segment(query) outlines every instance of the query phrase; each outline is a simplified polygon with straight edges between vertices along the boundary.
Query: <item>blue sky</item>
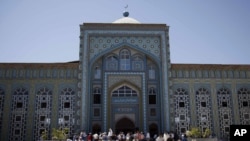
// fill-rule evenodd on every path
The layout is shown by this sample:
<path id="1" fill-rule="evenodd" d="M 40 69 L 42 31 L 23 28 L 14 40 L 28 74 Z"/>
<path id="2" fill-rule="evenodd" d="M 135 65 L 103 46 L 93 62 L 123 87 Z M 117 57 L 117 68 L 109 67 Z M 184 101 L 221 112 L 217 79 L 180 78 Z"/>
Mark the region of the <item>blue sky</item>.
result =
<path id="1" fill-rule="evenodd" d="M 122 13 L 125 7 L 128 3 L 128 10 L 131 17 L 136 19 L 142 23 L 162 23 L 170 26 L 170 56 L 172 63 L 207 64 L 250 64 L 250 0 L 0 0 L 0 62 L 24 62 L 28 63 L 57 62 L 67 62 L 79 60 L 79 25 L 86 22 L 93 22 L 110 23 L 122 17 Z"/>

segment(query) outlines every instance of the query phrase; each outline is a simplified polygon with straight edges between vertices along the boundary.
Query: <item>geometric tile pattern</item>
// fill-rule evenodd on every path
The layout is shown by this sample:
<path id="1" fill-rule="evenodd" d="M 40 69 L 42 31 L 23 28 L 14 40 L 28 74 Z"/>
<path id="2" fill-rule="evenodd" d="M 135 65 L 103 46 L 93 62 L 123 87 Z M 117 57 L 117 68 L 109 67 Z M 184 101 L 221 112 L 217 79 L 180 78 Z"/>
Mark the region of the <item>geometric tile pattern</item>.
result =
<path id="1" fill-rule="evenodd" d="M 221 137 L 228 137 L 229 135 L 229 128 L 232 123 L 233 119 L 232 110 L 232 102 L 231 95 L 230 91 L 226 88 L 220 88 L 217 93 L 217 97 L 218 109 L 219 117 L 220 133 Z"/>
<path id="2" fill-rule="evenodd" d="M 246 125 L 250 125 L 250 90 L 244 87 L 242 89 L 241 87 L 238 91 L 238 101 L 239 105 L 240 119 L 241 124 Z"/>
<path id="3" fill-rule="evenodd" d="M 69 129 L 69 133 L 67 134 L 72 135 L 74 132 L 74 127 L 75 121 L 74 117 L 75 113 L 75 109 L 74 108 L 76 104 L 76 95 L 75 90 L 69 87 L 65 87 L 67 88 L 62 89 L 60 94 L 59 96 L 59 100 L 58 119 L 58 123 L 60 128 L 67 128 Z"/>
<path id="4" fill-rule="evenodd" d="M 158 36 L 154 36 L 146 37 L 148 36 L 143 37 L 133 36 L 125 36 L 119 37 L 113 36 L 107 37 L 109 36 L 100 37 L 102 36 L 90 36 L 89 39 L 90 40 L 89 47 L 90 48 L 89 53 L 90 57 L 89 58 L 90 60 L 94 57 L 103 52 L 111 48 L 127 43 L 135 46 L 136 47 L 146 51 L 150 54 L 151 54 L 157 58 L 160 58 L 160 37 Z"/>
<path id="5" fill-rule="evenodd" d="M 185 133 L 185 131 L 189 130 L 190 124 L 190 105 L 189 100 L 190 102 L 189 96 L 186 90 L 182 88 L 177 88 L 174 94 L 175 104 L 175 120 L 177 133 Z"/>
<path id="6" fill-rule="evenodd" d="M 12 96 L 12 100 L 11 109 L 12 109 L 11 114 L 11 120 L 9 131 L 9 141 L 25 140 L 26 136 L 27 115 L 28 103 L 28 93 L 27 89 L 23 88 L 17 88 L 14 92 Z"/>
<path id="7" fill-rule="evenodd" d="M 213 130 L 212 128 L 211 113 L 211 97 L 208 90 L 205 88 L 199 88 L 196 92 L 196 102 L 197 124 L 198 126 L 201 130 L 203 133 L 208 127 L 208 129 Z"/>
<path id="8" fill-rule="evenodd" d="M 3 111 L 4 107 L 5 93 L 3 89 L 1 87 L 0 89 L 0 134 L 1 132 L 2 126 L 3 122 L 2 124 L 3 120 Z"/>
<path id="9" fill-rule="evenodd" d="M 39 89 L 36 94 L 35 112 L 34 129 L 34 138 L 35 140 L 39 140 L 43 131 L 44 132 L 50 133 L 51 130 L 50 126 L 52 105 L 52 90 L 49 89 L 45 87 L 43 87 Z M 47 137 L 51 136 L 47 134 Z"/>

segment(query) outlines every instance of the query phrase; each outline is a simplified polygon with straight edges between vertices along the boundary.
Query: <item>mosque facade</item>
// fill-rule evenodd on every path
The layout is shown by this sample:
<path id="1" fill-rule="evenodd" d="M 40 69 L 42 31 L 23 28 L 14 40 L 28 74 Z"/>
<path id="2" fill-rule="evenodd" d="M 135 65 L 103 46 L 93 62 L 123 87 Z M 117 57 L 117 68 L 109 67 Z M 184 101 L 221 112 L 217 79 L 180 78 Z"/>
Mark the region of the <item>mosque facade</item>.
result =
<path id="1" fill-rule="evenodd" d="M 69 128 L 69 135 L 83 131 L 92 132 L 107 132 L 110 127 L 115 132 L 131 132 L 137 130 L 157 134 L 166 131 L 173 131 L 179 133 L 185 132 L 192 127 L 198 127 L 203 132 L 208 128 L 218 137 L 222 138 L 229 135 L 230 125 L 237 124 L 250 125 L 250 65 L 191 64 L 173 64 L 170 60 L 169 26 L 165 24 L 143 24 L 134 19 L 129 17 L 128 14 L 112 23 L 84 23 L 80 25 L 79 61 L 64 63 L 0 63 L 0 140 L 39 140 L 42 132 L 46 130 L 51 137 L 52 128 Z"/>

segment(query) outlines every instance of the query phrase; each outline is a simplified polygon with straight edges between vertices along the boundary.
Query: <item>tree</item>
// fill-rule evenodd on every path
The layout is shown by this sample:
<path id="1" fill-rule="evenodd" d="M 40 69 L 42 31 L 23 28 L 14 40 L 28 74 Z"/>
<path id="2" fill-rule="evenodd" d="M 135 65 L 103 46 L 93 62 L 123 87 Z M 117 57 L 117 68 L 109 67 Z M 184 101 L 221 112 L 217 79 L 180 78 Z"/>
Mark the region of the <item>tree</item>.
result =
<path id="1" fill-rule="evenodd" d="M 59 140 L 63 140 L 67 139 L 67 135 L 69 131 L 69 129 L 68 128 L 58 129 L 53 128 L 52 131 L 52 139 Z"/>
<path id="2" fill-rule="evenodd" d="M 202 135 L 204 139 L 205 138 L 206 138 L 210 136 L 211 134 L 211 130 L 208 128 L 206 128 L 205 133 L 204 131 Z"/>
<path id="3" fill-rule="evenodd" d="M 193 127 L 192 129 L 191 127 L 190 133 L 190 137 L 199 138 L 201 137 L 201 132 L 199 128 L 197 127 Z"/>
<path id="4" fill-rule="evenodd" d="M 206 138 L 210 136 L 211 134 L 211 130 L 208 128 L 207 127 L 203 133 L 198 127 L 192 127 L 190 131 L 186 131 L 186 135 L 189 137 L 196 138 Z"/>
<path id="5" fill-rule="evenodd" d="M 43 140 L 47 140 L 48 139 L 48 135 L 47 132 L 48 134 L 47 130 L 44 130 L 41 134 L 41 136 Z"/>

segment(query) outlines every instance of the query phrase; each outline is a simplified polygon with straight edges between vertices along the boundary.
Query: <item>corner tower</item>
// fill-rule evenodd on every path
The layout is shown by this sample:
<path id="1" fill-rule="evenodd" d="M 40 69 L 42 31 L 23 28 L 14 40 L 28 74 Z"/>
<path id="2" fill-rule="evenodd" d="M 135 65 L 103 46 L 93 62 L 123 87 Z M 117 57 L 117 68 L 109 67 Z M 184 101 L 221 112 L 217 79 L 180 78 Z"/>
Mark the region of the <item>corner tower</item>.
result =
<path id="1" fill-rule="evenodd" d="M 78 123 L 79 129 L 85 129 L 92 132 L 100 132 L 107 131 L 110 127 L 116 132 L 122 131 L 126 132 L 135 130 L 155 132 L 165 131 L 170 129 L 169 108 L 169 75 L 170 63 L 169 40 L 169 27 L 165 24 L 143 24 L 132 18 L 128 17 L 128 13 L 121 18 L 112 23 L 83 23 L 80 27 L 80 49 L 79 80 L 78 84 L 79 90 L 78 94 L 79 98 L 77 102 L 79 104 L 78 115 Z"/>

